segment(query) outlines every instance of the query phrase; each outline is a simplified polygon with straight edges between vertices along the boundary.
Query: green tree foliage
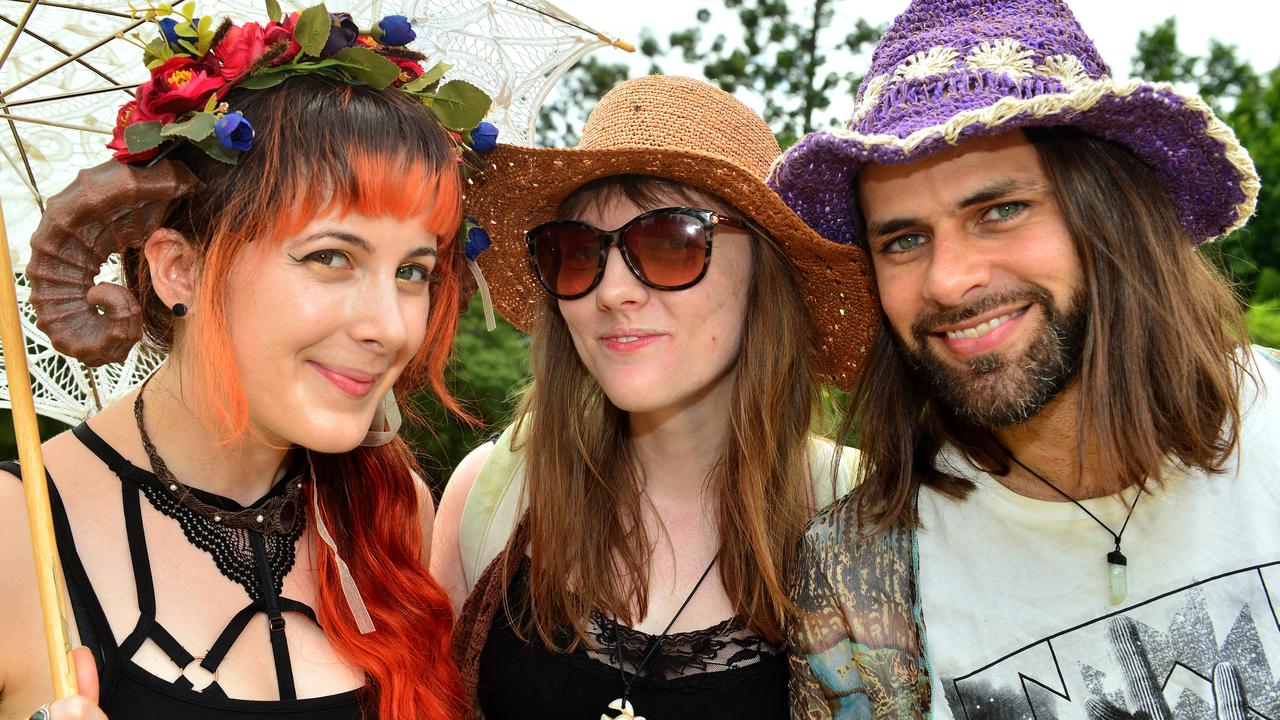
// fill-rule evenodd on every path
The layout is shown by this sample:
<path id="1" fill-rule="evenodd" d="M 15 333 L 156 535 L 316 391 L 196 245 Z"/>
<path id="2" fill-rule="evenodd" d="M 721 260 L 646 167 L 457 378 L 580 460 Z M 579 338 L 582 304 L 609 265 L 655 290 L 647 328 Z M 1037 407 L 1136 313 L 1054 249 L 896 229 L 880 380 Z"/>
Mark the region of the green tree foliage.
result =
<path id="1" fill-rule="evenodd" d="M 538 128 L 538 145 L 550 147 L 571 147 L 577 144 L 581 131 L 590 111 L 607 91 L 629 77 L 629 67 L 625 64 L 599 61 L 596 56 L 587 56 L 562 77 L 555 99 L 541 109 Z M 641 43 L 641 52 L 658 52 L 651 37 Z"/>
<path id="2" fill-rule="evenodd" d="M 1280 336 L 1280 268 L 1280 189 L 1275 183 L 1280 176 L 1280 124 L 1275 122 L 1280 116 L 1280 67 L 1261 76 L 1236 55 L 1236 47 L 1213 40 L 1205 57 L 1184 54 L 1178 47 L 1176 19 L 1170 18 L 1140 35 L 1133 63 L 1134 77 L 1182 84 L 1200 93 L 1232 128 L 1252 156 L 1263 182 L 1256 214 L 1246 227 L 1218 241 L 1208 252 L 1238 285 L 1241 294 L 1251 306 L 1247 314 L 1254 341 L 1275 346 Z"/>
<path id="3" fill-rule="evenodd" d="M 0 411 L 0 460 L 11 460 L 18 459 L 17 443 L 12 414 L 9 409 L 3 407 Z M 48 439 L 65 430 L 69 427 L 58 421 L 43 417 L 38 417 L 38 425 L 41 439 Z"/>
<path id="4" fill-rule="evenodd" d="M 486 332 L 480 299 L 475 297 L 467 313 L 462 316 L 455 339 L 454 352 L 447 371 L 447 380 L 453 394 L 477 421 L 474 425 L 454 416 L 429 392 L 423 392 L 412 398 L 408 409 L 416 421 L 406 421 L 407 435 L 429 477 L 428 481 L 438 493 L 452 471 L 468 452 L 493 434 L 502 430 L 509 421 L 516 402 L 516 395 L 528 373 L 527 337 L 499 318 L 496 331 Z"/>
<path id="5" fill-rule="evenodd" d="M 863 52 L 877 41 L 884 30 L 858 18 L 850 27 L 832 27 L 839 0 L 815 0 L 802 4 L 780 0 L 723 0 L 726 9 L 736 14 L 741 30 L 741 44 L 731 43 L 727 34 L 719 32 L 709 38 L 705 32 L 713 16 L 706 7 L 697 11 L 697 25 L 670 35 L 670 51 L 678 53 L 685 62 L 701 64 L 705 78 L 729 92 L 747 89 L 764 99 L 763 117 L 787 148 L 803 135 L 820 127 L 820 118 L 836 95 L 851 96 L 861 78 L 853 69 L 849 56 Z M 841 54 L 829 67 L 830 53 Z"/>

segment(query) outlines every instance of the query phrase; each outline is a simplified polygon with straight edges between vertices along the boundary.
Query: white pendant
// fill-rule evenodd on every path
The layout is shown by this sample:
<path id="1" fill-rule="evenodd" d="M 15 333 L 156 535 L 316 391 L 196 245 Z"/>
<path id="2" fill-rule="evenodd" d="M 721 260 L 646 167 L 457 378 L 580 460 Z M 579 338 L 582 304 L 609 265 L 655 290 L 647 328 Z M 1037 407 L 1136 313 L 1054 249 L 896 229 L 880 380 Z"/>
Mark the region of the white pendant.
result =
<path id="1" fill-rule="evenodd" d="M 602 714 L 600 720 L 645 720 L 644 716 L 637 716 L 630 702 L 624 698 L 620 698 L 615 700 L 608 705 L 609 709 L 618 711 L 617 716 L 611 716 L 607 714 Z"/>
<path id="2" fill-rule="evenodd" d="M 1112 605 L 1120 605 L 1127 597 L 1128 592 L 1127 571 L 1127 559 L 1118 549 L 1108 554 L 1107 559 L 1109 570 L 1109 598 Z"/>

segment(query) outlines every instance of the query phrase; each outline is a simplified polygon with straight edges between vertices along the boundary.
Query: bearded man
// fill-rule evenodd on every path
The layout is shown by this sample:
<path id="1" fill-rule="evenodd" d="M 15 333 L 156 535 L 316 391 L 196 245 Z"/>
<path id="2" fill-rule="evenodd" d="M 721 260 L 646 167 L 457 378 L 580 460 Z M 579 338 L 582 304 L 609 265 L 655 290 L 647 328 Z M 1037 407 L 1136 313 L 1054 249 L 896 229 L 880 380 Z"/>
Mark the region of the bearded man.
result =
<path id="1" fill-rule="evenodd" d="M 869 252 L 884 318 L 865 364 L 852 411 L 862 452 L 861 486 L 817 516 L 806 537 L 794 597 L 802 616 L 793 630 L 793 717 L 1167 719 L 1280 718 L 1280 371 L 1269 353 L 1249 345 L 1237 298 L 1197 246 L 1241 227 L 1253 212 L 1259 185 L 1253 164 L 1232 133 L 1202 101 L 1162 84 L 1115 80 L 1065 4 L 1052 0 L 916 0 L 877 45 L 848 130 L 811 134 L 786 153 L 770 183 L 819 233 Z"/>

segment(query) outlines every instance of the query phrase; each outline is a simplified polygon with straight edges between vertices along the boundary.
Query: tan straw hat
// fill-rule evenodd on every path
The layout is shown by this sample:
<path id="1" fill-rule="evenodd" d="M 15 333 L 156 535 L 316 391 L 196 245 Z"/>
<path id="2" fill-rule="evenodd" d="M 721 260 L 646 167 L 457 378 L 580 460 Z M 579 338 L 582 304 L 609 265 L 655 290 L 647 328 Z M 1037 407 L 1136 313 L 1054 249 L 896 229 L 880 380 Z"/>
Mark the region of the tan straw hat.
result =
<path id="1" fill-rule="evenodd" d="M 806 225 L 764 182 L 771 164 L 781 152 L 775 137 L 758 115 L 731 95 L 706 83 L 682 77 L 655 75 L 623 82 L 603 97 L 586 122 L 579 145 L 573 149 L 533 148 L 500 145 L 485 158 L 485 168 L 466 191 L 467 214 L 489 233 L 494 245 L 477 259 L 490 283 L 495 308 L 516 327 L 528 331 L 546 304 L 546 295 L 536 280 L 524 240 L 525 231 L 555 218 L 560 203 L 578 188 L 600 178 L 628 174 L 652 176 L 671 180 L 725 200 L 771 237 L 788 255 L 816 327 L 815 360 L 824 380 L 845 389 L 852 387 L 880 318 L 869 260 L 859 248 L 827 241 Z"/>

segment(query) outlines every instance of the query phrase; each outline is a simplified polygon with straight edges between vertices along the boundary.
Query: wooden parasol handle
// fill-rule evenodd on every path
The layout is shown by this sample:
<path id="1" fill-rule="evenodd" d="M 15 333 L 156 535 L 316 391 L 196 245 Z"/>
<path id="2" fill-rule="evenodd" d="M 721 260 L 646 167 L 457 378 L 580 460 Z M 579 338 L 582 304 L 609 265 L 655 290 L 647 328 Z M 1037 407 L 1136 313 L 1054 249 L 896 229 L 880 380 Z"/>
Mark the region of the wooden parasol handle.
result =
<path id="1" fill-rule="evenodd" d="M 69 633 L 63 601 L 61 566 L 55 539 L 40 440 L 16 295 L 15 280 L 4 221 L 3 208 L 0 204 L 0 340 L 2 344 L 14 425 L 22 471 L 28 519 L 30 526 L 41 609 L 55 696 L 61 699 L 78 693 L 74 668 L 70 654 Z"/>

